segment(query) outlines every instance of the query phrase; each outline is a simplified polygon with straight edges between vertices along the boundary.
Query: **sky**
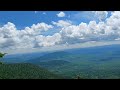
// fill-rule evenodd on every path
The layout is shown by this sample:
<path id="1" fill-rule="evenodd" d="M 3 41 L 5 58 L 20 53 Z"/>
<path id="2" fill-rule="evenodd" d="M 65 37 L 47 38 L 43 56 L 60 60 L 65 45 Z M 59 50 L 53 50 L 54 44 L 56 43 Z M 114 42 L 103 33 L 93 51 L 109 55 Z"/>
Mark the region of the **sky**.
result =
<path id="1" fill-rule="evenodd" d="M 58 50 L 74 48 L 79 48 L 95 46 L 101 46 L 111 44 L 120 44 L 120 11 L 0 11 L 0 51 L 2 52 L 6 52 L 10 54 L 19 53 L 39 52 L 43 51 L 47 51 L 52 50 L 50 51 Z"/>

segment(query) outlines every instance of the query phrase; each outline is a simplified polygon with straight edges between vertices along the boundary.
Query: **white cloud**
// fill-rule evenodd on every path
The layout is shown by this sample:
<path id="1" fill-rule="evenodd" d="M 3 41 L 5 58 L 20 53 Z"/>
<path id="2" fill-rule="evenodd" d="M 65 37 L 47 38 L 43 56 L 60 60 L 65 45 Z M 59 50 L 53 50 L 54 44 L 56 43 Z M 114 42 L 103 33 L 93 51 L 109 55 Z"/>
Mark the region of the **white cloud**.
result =
<path id="1" fill-rule="evenodd" d="M 39 23 L 35 25 L 34 23 L 31 27 L 32 30 L 42 30 L 46 31 L 50 29 L 50 28 L 54 28 L 53 27 L 52 25 L 48 25 L 48 24 L 41 22 L 43 23 Z"/>
<path id="2" fill-rule="evenodd" d="M 9 22 L 1 27 L 0 28 L 0 49 L 18 49 L 25 48 L 23 49 L 30 48 L 35 48 L 50 47 L 54 47 L 57 45 L 62 45 L 62 44 L 67 46 L 74 44 L 80 44 L 85 43 L 89 44 L 89 43 L 94 42 L 102 42 L 115 41 L 119 42 L 120 40 L 120 11 L 114 11 L 116 12 L 112 12 L 110 17 L 107 18 L 105 15 L 106 20 L 104 21 L 102 21 L 102 20 L 97 23 L 96 21 L 91 21 L 88 23 L 81 22 L 80 24 L 76 25 L 75 25 L 69 20 L 59 20 L 56 22 L 52 21 L 52 24 L 54 25 L 49 25 L 43 22 L 36 24 L 34 24 L 30 27 L 24 27 L 26 28 L 22 30 L 18 30 L 14 24 L 10 22 Z M 53 26 L 57 26 L 61 32 L 55 33 L 52 35 L 45 36 L 41 33 L 44 32 L 48 32 L 46 31 L 53 29 L 57 29 Z M 100 17 L 102 17 L 101 15 Z M 86 42 L 90 42 L 88 43 Z"/>
<path id="3" fill-rule="evenodd" d="M 120 38 L 120 12 L 113 12 L 111 16 L 108 18 L 107 18 L 105 22 L 100 21 L 99 23 L 96 23 L 96 21 L 91 21 L 87 24 L 88 23 L 83 23 L 83 22 L 78 25 L 70 25 L 66 27 L 62 28 L 62 31 L 61 29 L 60 33 L 62 37 L 62 42 L 65 43 L 66 43 L 66 42 L 70 44 L 81 43 L 91 41 L 107 41 L 112 40 L 110 41 L 114 40 L 113 41 L 117 39 L 118 41 L 119 39 L 117 38 Z"/>
<path id="4" fill-rule="evenodd" d="M 107 11 L 93 11 L 94 14 L 95 12 L 95 16 L 98 17 L 99 20 L 101 21 L 105 19 L 107 17 L 108 13 Z"/>
<path id="5" fill-rule="evenodd" d="M 65 13 L 63 12 L 61 12 L 56 15 L 59 17 L 65 17 Z"/>
<path id="6" fill-rule="evenodd" d="M 52 21 L 52 25 L 53 24 L 59 27 L 66 27 L 71 25 L 73 23 L 71 21 L 65 20 L 67 21 L 61 20 L 60 20 L 57 22 Z"/>
<path id="7" fill-rule="evenodd" d="M 35 37 L 36 41 L 35 47 L 46 47 L 53 46 L 57 44 L 59 44 L 59 43 L 61 40 L 61 35 L 58 33 L 56 33 L 52 36 L 42 36 L 44 35 L 37 36 Z"/>
<path id="8" fill-rule="evenodd" d="M 81 11 L 79 12 L 74 14 L 70 17 L 75 21 L 79 21 L 79 19 L 81 23 L 81 19 L 82 20 L 86 22 L 93 21 L 93 20 L 98 21 L 102 21 L 106 19 L 108 15 L 108 12 L 106 11 Z"/>
<path id="9" fill-rule="evenodd" d="M 21 54 L 26 53 L 30 52 L 28 53 L 35 52 L 48 52 L 55 51 L 59 51 L 67 49 L 76 48 L 84 48 L 89 47 L 100 46 L 109 45 L 120 44 L 120 42 L 118 41 L 111 41 L 105 42 L 107 41 L 101 42 L 89 41 L 91 42 L 80 43 L 65 45 L 57 45 L 49 47 L 35 48 L 28 48 L 20 49 L 22 48 L 16 49 L 9 49 L 11 50 L 6 49 L 2 50 L 1 48 L 1 52 L 5 53 L 3 52 L 5 52 L 9 54 L 14 54 L 23 53 Z"/>
<path id="10" fill-rule="evenodd" d="M 12 48 L 10 49 L 19 48 L 27 48 L 34 47 L 34 43 L 36 42 L 35 40 L 35 36 L 39 36 L 43 31 L 46 31 L 54 27 L 52 25 L 48 25 L 48 24 L 41 22 L 43 23 L 34 24 L 30 27 L 25 27 L 25 29 L 23 30 L 17 30 L 14 24 L 10 22 L 7 23 L 7 24 L 0 28 L 0 48 Z"/>

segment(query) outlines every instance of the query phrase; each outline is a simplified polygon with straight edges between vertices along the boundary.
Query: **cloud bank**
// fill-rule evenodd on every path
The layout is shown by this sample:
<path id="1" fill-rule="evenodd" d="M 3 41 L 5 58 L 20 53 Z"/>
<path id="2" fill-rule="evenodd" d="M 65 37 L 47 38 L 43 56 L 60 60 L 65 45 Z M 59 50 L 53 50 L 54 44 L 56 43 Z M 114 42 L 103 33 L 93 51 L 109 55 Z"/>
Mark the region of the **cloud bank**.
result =
<path id="1" fill-rule="evenodd" d="M 16 27 L 13 23 L 9 22 L 1 27 L 0 28 L 0 49 L 20 49 L 33 48 L 52 47 L 52 46 L 54 47 L 58 45 L 67 45 L 80 44 L 90 42 L 99 42 L 120 41 L 120 11 L 117 11 L 111 12 L 111 16 L 109 17 L 107 17 L 107 11 L 103 12 L 100 12 L 98 11 L 93 13 L 95 13 L 95 15 L 98 15 L 98 19 L 101 20 L 97 23 L 96 21 L 91 21 L 88 23 L 81 22 L 80 24 L 76 25 L 73 24 L 72 21 L 68 20 L 58 20 L 57 22 L 53 21 L 52 21 L 51 25 L 49 25 L 43 22 L 36 24 L 34 24 L 30 27 L 26 27 L 22 30 L 18 30 Z M 52 35 L 45 36 L 41 33 L 49 31 L 52 29 L 56 29 L 56 27 L 59 28 L 59 32 Z M 105 19 L 104 21 L 102 20 Z"/>

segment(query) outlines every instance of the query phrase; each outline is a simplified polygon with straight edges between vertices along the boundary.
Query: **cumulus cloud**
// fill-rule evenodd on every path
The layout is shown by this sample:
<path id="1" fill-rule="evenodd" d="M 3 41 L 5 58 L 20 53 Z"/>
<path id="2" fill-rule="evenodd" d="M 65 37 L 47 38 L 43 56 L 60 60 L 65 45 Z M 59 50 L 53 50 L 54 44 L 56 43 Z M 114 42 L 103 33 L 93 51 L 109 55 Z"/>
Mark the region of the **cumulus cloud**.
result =
<path id="1" fill-rule="evenodd" d="M 52 36 L 42 36 L 44 35 L 37 36 L 35 37 L 36 43 L 35 42 L 35 47 L 47 47 L 45 46 L 49 47 L 47 46 L 53 46 L 59 44 L 61 40 L 61 35 L 58 33 L 56 33 Z"/>
<path id="2" fill-rule="evenodd" d="M 65 20 L 60 20 L 57 22 L 52 21 L 52 25 L 53 24 L 59 27 L 66 27 L 71 25 L 72 23 L 72 22 L 68 20 L 64 21 Z"/>
<path id="3" fill-rule="evenodd" d="M 104 41 L 119 40 L 120 34 L 120 12 L 118 11 L 116 12 L 112 12 L 111 16 L 108 18 L 107 18 L 105 22 L 101 21 L 97 23 L 96 21 L 91 21 L 87 24 L 88 23 L 83 23 L 83 22 L 78 25 L 71 25 L 64 28 L 63 27 L 61 31 L 60 32 L 60 33 L 62 37 L 62 42 L 64 43 L 68 42 L 66 43 L 72 44 L 85 42 L 92 41 Z"/>
<path id="4" fill-rule="evenodd" d="M 63 12 L 61 12 L 56 15 L 59 17 L 65 17 L 65 13 Z"/>
<path id="5" fill-rule="evenodd" d="M 0 28 L 0 48 L 21 48 L 34 47 L 34 42 L 36 42 L 35 40 L 35 36 L 37 36 L 42 35 L 40 34 L 44 31 L 50 30 L 50 29 L 54 27 L 51 25 L 49 25 L 45 23 L 39 23 L 35 25 L 34 23 L 31 27 L 25 27 L 25 29 L 23 30 L 17 30 L 14 24 L 10 22 L 7 23 L 7 24 Z"/>
<path id="6" fill-rule="evenodd" d="M 59 45 L 66 45 L 79 44 L 90 42 L 97 42 L 118 41 L 119 43 L 120 39 L 120 11 L 115 11 L 113 12 L 112 12 L 110 17 L 104 17 L 106 18 L 105 21 L 102 21 L 102 20 L 98 22 L 94 21 L 91 21 L 88 23 L 81 22 L 80 24 L 76 25 L 75 25 L 69 20 L 59 20 L 56 22 L 52 21 L 52 24 L 54 25 L 49 25 L 43 22 L 36 24 L 34 24 L 30 27 L 24 27 L 26 28 L 22 30 L 18 30 L 14 24 L 10 22 L 9 22 L 1 27 L 0 28 L 0 49 L 5 48 L 15 49 L 16 48 L 34 48 L 49 47 Z M 47 32 L 47 31 L 52 29 L 56 29 L 55 26 L 57 26 L 58 27 L 60 31 L 51 35 L 45 36 L 41 33 L 43 32 Z"/>

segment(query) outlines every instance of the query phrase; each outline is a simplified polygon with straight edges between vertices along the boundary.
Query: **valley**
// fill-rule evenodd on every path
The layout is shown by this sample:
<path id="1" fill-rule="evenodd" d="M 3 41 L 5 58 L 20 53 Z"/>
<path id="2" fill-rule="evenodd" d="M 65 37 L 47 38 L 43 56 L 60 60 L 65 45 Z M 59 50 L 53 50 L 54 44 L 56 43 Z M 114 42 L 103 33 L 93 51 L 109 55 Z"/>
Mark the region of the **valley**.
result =
<path id="1" fill-rule="evenodd" d="M 31 54 L 24 55 L 24 57 L 18 56 L 20 57 L 15 56 L 14 59 L 15 61 L 8 62 L 14 57 L 10 58 L 9 56 L 6 56 L 4 59 L 4 64 L 5 63 L 12 63 L 12 64 L 16 63 L 29 63 L 37 66 L 40 67 L 44 68 L 57 75 L 62 76 L 67 79 L 74 79 L 78 76 L 80 76 L 81 79 L 119 79 L 120 77 L 120 46 L 118 45 L 110 45 L 106 46 L 103 46 L 87 48 L 74 49 L 61 51 L 54 52 L 41 54 L 39 53 L 39 54 L 35 56 Z M 17 59 L 17 58 L 21 59 L 24 58 L 24 60 L 21 60 L 21 62 L 18 62 L 17 61 Z M 7 62 L 6 62 L 5 61 L 6 61 L 5 59 L 7 59 Z M 25 60 L 25 58 L 26 58 L 28 59 Z M 38 55 L 40 54 L 40 56 Z"/>

